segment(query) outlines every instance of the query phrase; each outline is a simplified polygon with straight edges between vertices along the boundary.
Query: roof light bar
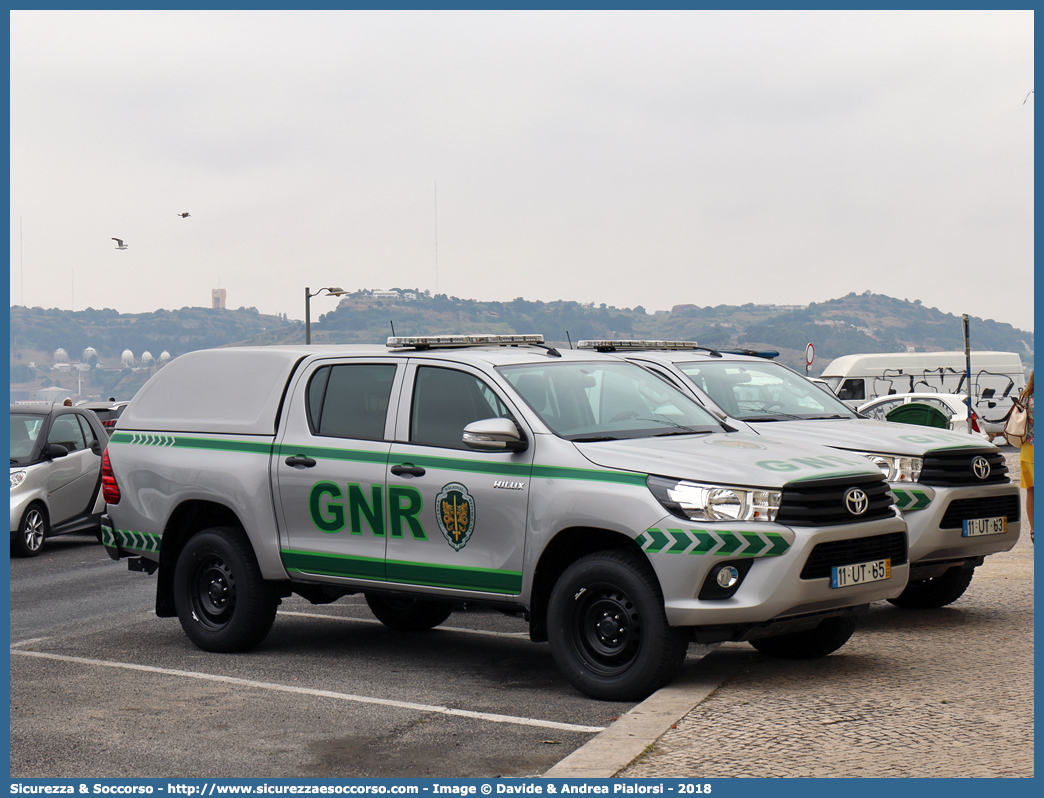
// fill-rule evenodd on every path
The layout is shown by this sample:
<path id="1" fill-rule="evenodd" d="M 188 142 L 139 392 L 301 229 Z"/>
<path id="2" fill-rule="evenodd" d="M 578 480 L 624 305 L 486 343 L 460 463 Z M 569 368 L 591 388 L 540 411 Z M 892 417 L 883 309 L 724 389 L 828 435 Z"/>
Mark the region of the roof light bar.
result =
<path id="1" fill-rule="evenodd" d="M 438 336 L 411 336 L 389 337 L 386 344 L 388 348 L 414 348 L 423 349 L 435 347 L 459 347 L 489 345 L 503 345 L 542 344 L 544 340 L 542 335 L 442 335 Z"/>
<path id="2" fill-rule="evenodd" d="M 599 351 L 637 350 L 690 350 L 698 348 L 697 341 L 665 341 L 643 340 L 582 340 L 577 345 L 577 349 L 593 349 Z"/>

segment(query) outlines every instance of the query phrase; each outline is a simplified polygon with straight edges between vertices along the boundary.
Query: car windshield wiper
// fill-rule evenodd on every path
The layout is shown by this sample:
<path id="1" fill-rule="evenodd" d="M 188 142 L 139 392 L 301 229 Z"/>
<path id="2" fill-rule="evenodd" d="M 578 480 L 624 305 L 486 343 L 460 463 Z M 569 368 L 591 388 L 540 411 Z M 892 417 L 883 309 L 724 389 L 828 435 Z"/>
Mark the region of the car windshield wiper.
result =
<path id="1" fill-rule="evenodd" d="M 853 418 L 853 416 L 836 414 L 831 415 L 811 416 L 805 417 L 809 420 L 816 420 L 839 419 L 844 419 L 849 420 Z"/>
<path id="2" fill-rule="evenodd" d="M 747 421 L 753 421 L 757 422 L 764 421 L 801 420 L 805 417 L 783 413 L 777 413 L 758 416 L 749 416 L 741 417 L 740 420 Z"/>
<path id="3" fill-rule="evenodd" d="M 620 438 L 616 436 L 597 436 L 593 435 L 591 436 L 584 436 L 568 438 L 574 442 L 599 442 L 620 440 Z"/>

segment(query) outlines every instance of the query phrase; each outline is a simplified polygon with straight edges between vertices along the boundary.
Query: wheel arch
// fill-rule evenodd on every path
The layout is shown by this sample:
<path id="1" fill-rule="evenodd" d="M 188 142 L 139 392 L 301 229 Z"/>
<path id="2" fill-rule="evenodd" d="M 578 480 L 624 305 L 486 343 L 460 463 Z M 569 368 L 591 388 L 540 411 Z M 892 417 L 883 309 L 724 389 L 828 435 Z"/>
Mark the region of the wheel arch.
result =
<path id="1" fill-rule="evenodd" d="M 594 552 L 621 549 L 635 550 L 648 563 L 647 557 L 635 540 L 619 532 L 595 527 L 570 527 L 559 531 L 543 550 L 534 570 L 530 603 L 530 637 L 535 642 L 547 642 L 547 609 L 552 589 L 556 581 L 569 566 L 578 559 Z"/>
<path id="2" fill-rule="evenodd" d="M 160 617 L 176 617 L 173 587 L 174 569 L 180 554 L 188 540 L 202 530 L 218 526 L 231 526 L 244 529 L 239 517 L 231 508 L 218 502 L 203 500 L 187 500 L 178 505 L 169 518 L 163 530 L 156 598 L 156 614 Z"/>

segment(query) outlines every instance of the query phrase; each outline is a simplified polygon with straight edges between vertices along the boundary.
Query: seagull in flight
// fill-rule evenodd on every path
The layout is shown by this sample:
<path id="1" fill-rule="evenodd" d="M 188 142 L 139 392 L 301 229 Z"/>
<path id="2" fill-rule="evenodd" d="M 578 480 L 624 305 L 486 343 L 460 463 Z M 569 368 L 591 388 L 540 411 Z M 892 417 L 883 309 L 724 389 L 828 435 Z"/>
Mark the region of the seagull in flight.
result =
<path id="1" fill-rule="evenodd" d="M 116 238 L 114 237 L 111 239 L 117 242 L 117 246 L 116 248 L 120 250 L 124 250 L 128 248 L 122 239 Z"/>
<path id="2" fill-rule="evenodd" d="M 190 212 L 184 212 L 182 213 L 178 213 L 177 215 L 182 218 L 186 218 L 190 216 Z"/>
<path id="3" fill-rule="evenodd" d="M 1027 95 L 1025 99 L 1023 104 L 1025 105 L 1030 95 L 1034 93 L 1034 92 L 1032 89 Z"/>

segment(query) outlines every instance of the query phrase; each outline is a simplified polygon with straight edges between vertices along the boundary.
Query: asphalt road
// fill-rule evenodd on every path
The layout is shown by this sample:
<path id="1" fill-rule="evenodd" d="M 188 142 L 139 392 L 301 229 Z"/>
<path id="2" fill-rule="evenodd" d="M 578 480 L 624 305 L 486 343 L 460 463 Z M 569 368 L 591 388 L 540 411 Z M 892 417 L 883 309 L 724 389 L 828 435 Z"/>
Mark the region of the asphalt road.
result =
<path id="1" fill-rule="evenodd" d="M 295 597 L 284 601 L 271 634 L 257 650 L 241 655 L 212 654 L 194 648 L 175 619 L 158 619 L 152 611 L 156 577 L 128 572 L 126 562 L 112 562 L 92 537 L 67 536 L 49 541 L 41 557 L 11 560 L 11 777 L 483 777 L 539 775 L 629 710 L 633 704 L 593 701 L 581 695 L 560 676 L 546 645 L 529 642 L 527 625 L 519 618 L 483 611 L 456 612 L 442 628 L 414 635 L 392 632 L 374 619 L 360 596 L 317 607 Z"/>

